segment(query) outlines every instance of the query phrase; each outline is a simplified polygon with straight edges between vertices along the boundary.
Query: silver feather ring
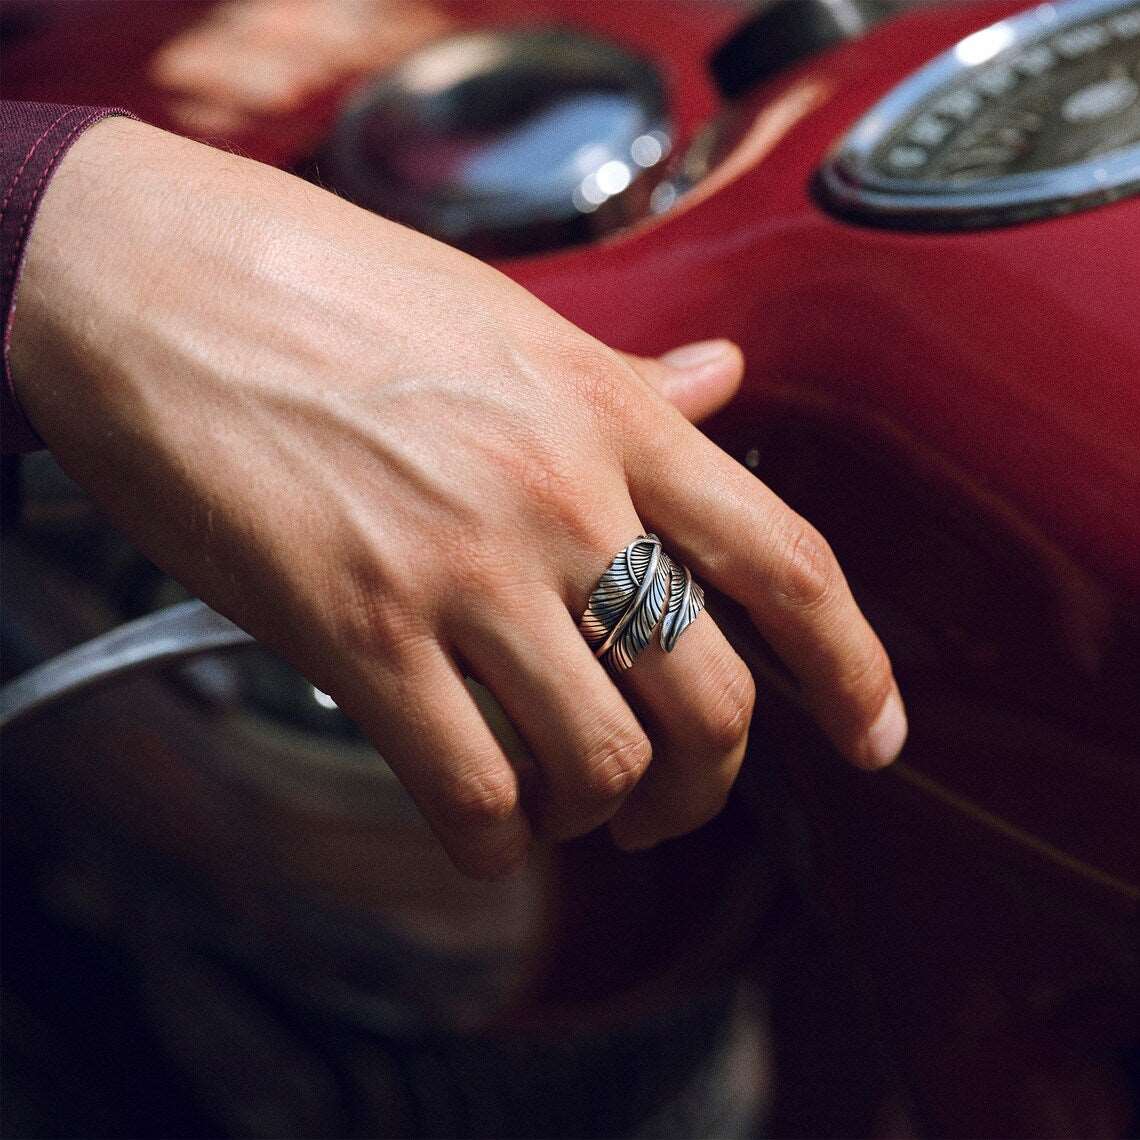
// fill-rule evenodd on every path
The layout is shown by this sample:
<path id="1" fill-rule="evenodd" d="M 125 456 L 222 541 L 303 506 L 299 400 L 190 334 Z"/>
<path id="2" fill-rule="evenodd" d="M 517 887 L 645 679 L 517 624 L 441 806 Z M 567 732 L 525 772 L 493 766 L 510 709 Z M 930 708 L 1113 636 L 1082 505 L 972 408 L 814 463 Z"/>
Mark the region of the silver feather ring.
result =
<path id="1" fill-rule="evenodd" d="M 670 596 L 661 629 L 661 643 L 666 652 L 671 652 L 680 636 L 704 608 L 705 602 L 703 589 L 695 582 L 689 569 L 669 559 L 671 575 Z"/>
<path id="2" fill-rule="evenodd" d="M 704 608 L 704 592 L 694 582 L 688 569 L 676 563 L 663 551 L 661 541 L 655 534 L 645 534 L 634 540 L 615 556 L 592 592 L 579 626 L 586 641 L 611 672 L 619 674 L 630 668 L 638 655 L 650 642 L 660 625 L 662 645 L 667 651 L 672 650 L 681 634 Z"/>

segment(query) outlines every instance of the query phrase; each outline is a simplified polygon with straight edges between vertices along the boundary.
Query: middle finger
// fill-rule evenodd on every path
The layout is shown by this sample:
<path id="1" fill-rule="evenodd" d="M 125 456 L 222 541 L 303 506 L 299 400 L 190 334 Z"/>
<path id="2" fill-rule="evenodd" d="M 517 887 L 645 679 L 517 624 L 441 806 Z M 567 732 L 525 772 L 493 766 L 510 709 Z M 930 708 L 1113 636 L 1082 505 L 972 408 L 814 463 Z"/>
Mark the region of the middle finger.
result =
<path id="1" fill-rule="evenodd" d="M 756 690 L 750 673 L 707 612 L 702 612 L 682 635 L 671 652 L 666 653 L 656 637 L 618 681 L 654 741 L 654 763 L 609 825 L 618 846 L 638 850 L 690 831 L 716 816 L 723 806 L 744 758 Z"/>

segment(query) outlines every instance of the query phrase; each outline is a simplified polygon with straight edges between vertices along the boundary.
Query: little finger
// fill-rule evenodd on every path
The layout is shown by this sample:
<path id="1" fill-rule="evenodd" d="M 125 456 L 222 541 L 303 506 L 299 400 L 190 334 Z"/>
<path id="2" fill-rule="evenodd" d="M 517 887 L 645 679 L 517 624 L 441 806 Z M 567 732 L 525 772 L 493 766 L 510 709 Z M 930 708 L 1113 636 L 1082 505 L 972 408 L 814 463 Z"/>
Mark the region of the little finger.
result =
<path id="1" fill-rule="evenodd" d="M 519 869 L 526 860 L 532 831 L 521 808 L 517 775 L 478 709 L 457 667 L 434 645 L 411 663 L 379 673 L 370 670 L 355 691 L 343 700 L 342 707 L 363 728 L 413 799 L 459 870 L 475 878 L 497 878 Z"/>

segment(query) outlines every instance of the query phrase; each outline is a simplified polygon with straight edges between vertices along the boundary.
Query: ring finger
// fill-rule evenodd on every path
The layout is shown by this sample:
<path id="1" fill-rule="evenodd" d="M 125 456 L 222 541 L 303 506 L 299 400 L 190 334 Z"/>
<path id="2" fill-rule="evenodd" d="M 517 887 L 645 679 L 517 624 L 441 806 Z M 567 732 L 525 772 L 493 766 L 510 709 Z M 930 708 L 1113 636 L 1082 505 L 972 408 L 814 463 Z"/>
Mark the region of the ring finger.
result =
<path id="1" fill-rule="evenodd" d="M 616 841 L 629 848 L 650 846 L 663 839 L 689 832 L 716 815 L 723 805 L 743 759 L 754 700 L 754 684 L 746 666 L 708 615 L 699 613 L 668 653 L 662 648 L 665 619 L 630 667 L 616 675 L 618 685 L 653 741 L 653 763 L 610 823 Z M 622 574 L 601 587 L 596 576 L 601 560 L 588 572 L 591 580 L 568 583 L 567 599 L 573 610 L 582 610 L 595 589 L 600 591 L 599 602 L 614 588 L 621 597 Z M 612 628 L 613 615 L 602 621 L 604 628 Z M 621 564 L 615 558 L 610 565 L 616 570 Z"/>

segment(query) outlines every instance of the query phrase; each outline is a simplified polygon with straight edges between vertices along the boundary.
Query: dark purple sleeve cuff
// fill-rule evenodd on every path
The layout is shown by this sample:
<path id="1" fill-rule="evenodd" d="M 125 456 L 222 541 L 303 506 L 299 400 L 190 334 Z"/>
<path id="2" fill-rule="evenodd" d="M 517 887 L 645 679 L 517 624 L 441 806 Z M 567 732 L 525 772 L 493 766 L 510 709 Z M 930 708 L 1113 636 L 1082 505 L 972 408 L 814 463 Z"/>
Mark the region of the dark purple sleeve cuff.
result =
<path id="1" fill-rule="evenodd" d="M 0 388 L 0 442 L 4 453 L 34 450 L 44 446 L 20 408 L 11 379 L 9 353 L 15 298 L 24 257 L 24 249 L 40 201 L 52 174 L 67 149 L 86 128 L 111 115 L 131 115 L 119 109 L 22 102 L 0 101 L 0 313 L 3 317 L 3 384 Z"/>

